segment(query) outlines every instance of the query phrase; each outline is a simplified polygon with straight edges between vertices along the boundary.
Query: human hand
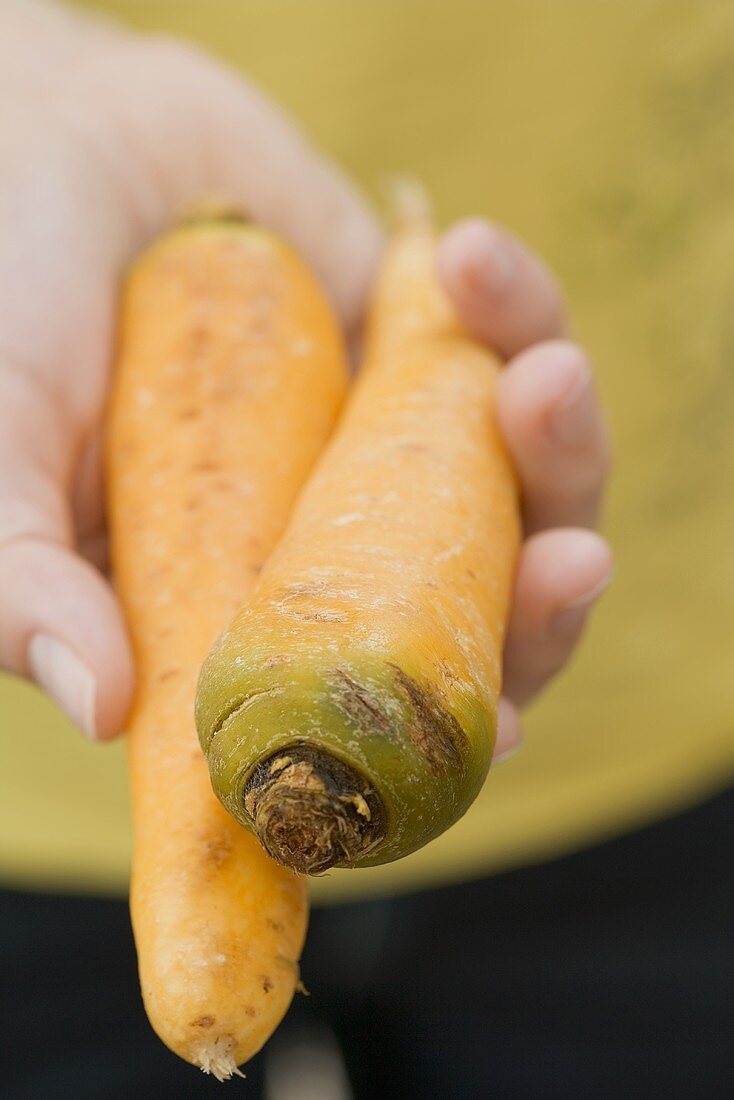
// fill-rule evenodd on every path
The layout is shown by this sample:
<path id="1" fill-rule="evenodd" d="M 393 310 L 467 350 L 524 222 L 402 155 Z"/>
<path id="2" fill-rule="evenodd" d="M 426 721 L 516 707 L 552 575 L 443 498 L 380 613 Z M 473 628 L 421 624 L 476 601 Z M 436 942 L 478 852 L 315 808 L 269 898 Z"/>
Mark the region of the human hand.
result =
<path id="1" fill-rule="evenodd" d="M 224 195 L 292 241 L 324 281 L 348 333 L 358 323 L 382 241 L 378 224 L 357 192 L 252 85 L 195 49 L 176 40 L 139 37 L 51 4 L 7 1 L 0 16 L 0 87 L 6 115 L 0 142 L 0 666 L 35 679 L 88 736 L 107 740 L 122 727 L 133 689 L 132 662 L 121 613 L 106 579 L 106 543 L 101 455 L 104 410 L 110 369 L 119 278 L 129 260 L 192 201 L 206 194 Z M 584 443 L 550 445 L 543 425 L 583 367 L 571 348 L 538 345 L 513 360 L 501 381 L 501 421 L 524 481 L 528 531 L 589 522 L 593 505 L 588 482 L 602 480 L 604 459 Z M 600 539 L 584 531 L 545 531 L 530 538 L 523 553 L 508 648 L 507 691 L 517 704 L 528 698 L 568 655 L 586 614 L 577 602 L 607 574 L 610 556 Z M 549 276 L 510 239 L 475 223 L 457 227 L 442 241 L 441 272 L 447 289 L 472 328 L 509 355 L 558 333 L 560 309 Z M 519 738 L 518 714 L 505 702 L 498 750 L 505 753 Z M 551 626 L 555 611 L 576 600 L 560 632 Z M 496 279 L 513 256 L 521 258 L 503 290 Z M 592 399 L 592 418 L 601 432 L 598 410 Z M 580 414 L 568 412 L 578 436 Z"/>

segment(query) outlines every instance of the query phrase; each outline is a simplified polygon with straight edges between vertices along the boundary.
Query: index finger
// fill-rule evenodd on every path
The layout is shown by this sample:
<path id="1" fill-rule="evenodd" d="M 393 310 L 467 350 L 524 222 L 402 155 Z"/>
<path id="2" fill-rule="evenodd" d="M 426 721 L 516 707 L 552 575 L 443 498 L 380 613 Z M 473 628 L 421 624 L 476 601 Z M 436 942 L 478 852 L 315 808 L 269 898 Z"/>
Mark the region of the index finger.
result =
<path id="1" fill-rule="evenodd" d="M 461 318 L 470 330 L 505 358 L 509 358 L 538 341 L 563 336 L 566 331 L 566 312 L 559 284 L 544 262 L 511 234 L 497 225 L 478 218 L 462 220 L 446 232 L 439 244 L 438 257 L 439 276 Z"/>

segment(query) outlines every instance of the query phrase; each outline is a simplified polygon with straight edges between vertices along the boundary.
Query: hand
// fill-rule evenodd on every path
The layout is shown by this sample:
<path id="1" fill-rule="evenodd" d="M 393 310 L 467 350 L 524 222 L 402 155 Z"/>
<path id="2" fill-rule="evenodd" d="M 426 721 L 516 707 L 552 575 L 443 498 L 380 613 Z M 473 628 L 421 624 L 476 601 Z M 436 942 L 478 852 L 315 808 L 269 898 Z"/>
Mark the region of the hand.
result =
<path id="1" fill-rule="evenodd" d="M 254 218 L 289 238 L 321 276 L 349 333 L 360 317 L 381 244 L 379 226 L 358 193 L 253 86 L 193 48 L 173 40 L 135 36 L 51 4 L 7 0 L 0 15 L 0 100 L 7 105 L 0 147 L 0 666 L 35 679 L 88 736 L 106 740 L 120 730 L 130 703 L 134 672 L 121 613 L 107 581 L 101 442 L 120 273 L 134 255 L 192 201 L 206 194 L 224 195 L 246 207 Z M 507 656 L 510 697 L 522 703 L 565 658 L 581 628 L 584 612 L 576 608 L 558 634 L 551 627 L 554 611 L 599 586 L 609 555 L 595 535 L 567 530 L 534 535 L 524 550 Z M 451 232 L 442 244 L 442 272 L 449 293 L 477 332 L 510 354 L 558 331 L 551 314 L 561 313 L 549 279 L 516 243 L 482 226 L 464 226 Z M 563 349 L 539 346 L 516 358 L 502 378 L 502 423 L 525 483 L 528 530 L 588 521 L 585 489 L 571 500 L 568 471 L 587 471 L 590 451 L 579 444 L 549 447 L 543 427 L 555 384 L 582 370 L 577 355 L 563 366 Z M 505 704 L 499 749 L 505 752 L 520 736 L 515 710 Z M 513 256 L 520 259 L 504 291 L 496 286 L 498 274 Z"/>

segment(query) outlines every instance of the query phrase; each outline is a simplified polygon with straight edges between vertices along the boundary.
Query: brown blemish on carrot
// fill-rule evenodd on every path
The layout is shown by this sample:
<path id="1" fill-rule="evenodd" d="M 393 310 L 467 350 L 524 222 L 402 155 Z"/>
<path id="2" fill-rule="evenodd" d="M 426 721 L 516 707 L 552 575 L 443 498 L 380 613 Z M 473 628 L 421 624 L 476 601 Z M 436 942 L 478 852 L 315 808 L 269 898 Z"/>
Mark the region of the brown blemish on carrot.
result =
<path id="1" fill-rule="evenodd" d="M 272 991 L 274 984 L 272 980 L 269 976 L 265 975 L 261 975 L 260 979 L 262 983 L 263 990 L 266 994 Z"/>
<path id="2" fill-rule="evenodd" d="M 271 303 L 266 301 L 262 304 L 266 307 L 252 314 L 248 327 L 248 334 L 258 340 L 269 337 L 271 333 L 273 320 Z"/>
<path id="3" fill-rule="evenodd" d="M 459 769 L 463 764 L 467 749 L 466 735 L 456 718 L 445 708 L 432 690 L 420 684 L 401 669 L 393 665 L 396 683 L 409 704 L 410 712 L 408 731 L 413 743 L 426 760 L 434 775 L 442 775 L 449 769 Z"/>
<path id="4" fill-rule="evenodd" d="M 215 1017 L 208 1015 L 204 1015 L 192 1021 L 189 1026 L 199 1028 L 207 1029 L 212 1027 L 215 1022 Z"/>
<path id="5" fill-rule="evenodd" d="M 267 668 L 276 667 L 288 662 L 290 659 L 289 655 L 285 654 L 276 654 L 269 657 L 262 662 L 262 667 Z"/>
<path id="6" fill-rule="evenodd" d="M 334 669 L 332 681 L 335 688 L 334 703 L 341 712 L 354 723 L 359 733 L 366 734 L 374 733 L 390 738 L 395 734 L 389 717 L 381 707 L 379 698 L 368 687 L 358 682 L 343 669 Z"/>
<path id="7" fill-rule="evenodd" d="M 178 668 L 168 668 L 159 673 L 156 679 L 156 683 L 161 683 L 166 682 L 179 675 L 181 670 Z"/>
<path id="8" fill-rule="evenodd" d="M 430 452 L 429 448 L 424 445 L 408 442 L 396 444 L 396 449 L 402 452 L 420 454 L 429 454 Z"/>
<path id="9" fill-rule="evenodd" d="M 206 350 L 211 338 L 211 332 L 209 328 L 202 324 L 198 324 L 190 329 L 187 335 L 185 354 L 194 358 L 198 357 Z"/>
<path id="10" fill-rule="evenodd" d="M 222 866 L 230 856 L 232 851 L 232 839 L 227 833 L 222 832 L 213 836 L 206 836 L 204 844 L 204 864 L 207 870 L 215 870 Z"/>

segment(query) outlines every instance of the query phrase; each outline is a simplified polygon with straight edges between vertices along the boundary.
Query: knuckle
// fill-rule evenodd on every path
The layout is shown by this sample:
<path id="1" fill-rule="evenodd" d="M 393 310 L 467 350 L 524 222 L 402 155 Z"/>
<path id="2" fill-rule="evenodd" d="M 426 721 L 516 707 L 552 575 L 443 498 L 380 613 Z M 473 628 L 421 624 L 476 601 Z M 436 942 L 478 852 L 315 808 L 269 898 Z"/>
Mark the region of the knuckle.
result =
<path id="1" fill-rule="evenodd" d="M 36 541 L 58 541 L 70 545 L 72 541 L 72 532 L 67 511 L 62 505 L 54 488 L 39 481 L 34 490 L 33 495 L 0 496 L 0 551 L 27 540 Z"/>

